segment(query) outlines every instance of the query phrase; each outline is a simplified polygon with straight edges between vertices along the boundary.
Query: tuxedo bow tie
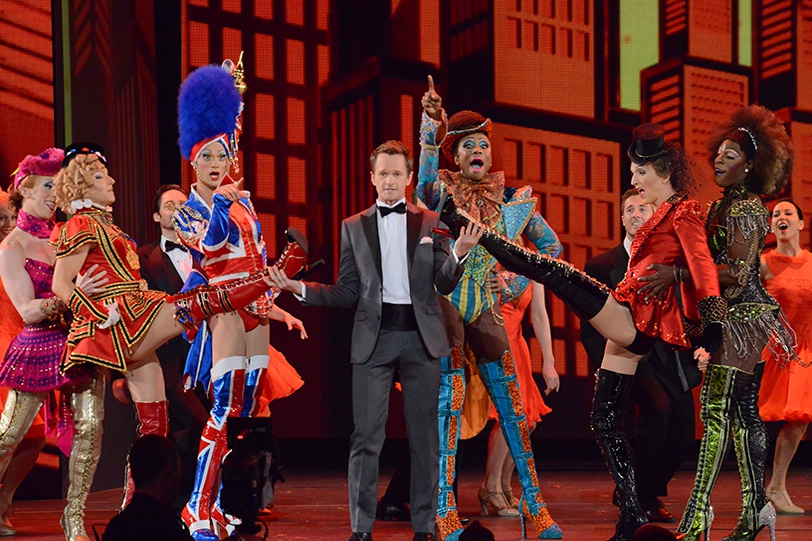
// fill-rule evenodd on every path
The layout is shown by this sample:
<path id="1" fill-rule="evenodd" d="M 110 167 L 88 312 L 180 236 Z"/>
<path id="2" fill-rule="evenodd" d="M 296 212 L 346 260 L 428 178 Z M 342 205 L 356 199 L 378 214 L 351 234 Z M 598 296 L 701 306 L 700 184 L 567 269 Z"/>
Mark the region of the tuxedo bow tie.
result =
<path id="1" fill-rule="evenodd" d="M 380 211 L 381 217 L 385 217 L 391 213 L 405 214 L 407 210 L 405 202 L 401 202 L 393 207 L 389 207 L 378 205 L 378 210 Z"/>
<path id="2" fill-rule="evenodd" d="M 167 240 L 166 242 L 165 240 L 165 251 L 167 254 L 173 250 L 176 249 L 180 250 L 184 252 L 188 252 L 187 248 L 181 244 L 176 243 L 172 241 Z"/>

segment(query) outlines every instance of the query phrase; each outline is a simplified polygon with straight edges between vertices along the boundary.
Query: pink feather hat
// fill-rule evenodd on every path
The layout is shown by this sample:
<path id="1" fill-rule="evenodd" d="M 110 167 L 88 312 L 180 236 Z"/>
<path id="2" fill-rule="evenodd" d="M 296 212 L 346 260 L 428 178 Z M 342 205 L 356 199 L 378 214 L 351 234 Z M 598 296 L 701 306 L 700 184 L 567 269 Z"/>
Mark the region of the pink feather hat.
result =
<path id="1" fill-rule="evenodd" d="M 16 190 L 21 181 L 29 175 L 54 176 L 59 172 L 64 155 L 64 150 L 57 148 L 50 148 L 35 156 L 31 155 L 26 156 L 19 164 L 17 169 L 14 174 L 13 186 Z"/>

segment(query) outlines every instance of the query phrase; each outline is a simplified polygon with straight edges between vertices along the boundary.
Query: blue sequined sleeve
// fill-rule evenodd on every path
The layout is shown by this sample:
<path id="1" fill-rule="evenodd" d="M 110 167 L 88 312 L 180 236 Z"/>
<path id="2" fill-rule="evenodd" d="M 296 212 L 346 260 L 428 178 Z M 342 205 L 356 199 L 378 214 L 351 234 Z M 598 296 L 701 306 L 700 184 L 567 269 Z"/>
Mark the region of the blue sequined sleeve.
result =
<path id="1" fill-rule="evenodd" d="M 436 210 L 440 199 L 443 188 L 439 178 L 439 155 L 440 149 L 439 144 L 436 140 L 437 132 L 443 123 L 432 119 L 423 111 L 420 130 L 420 144 L 421 148 L 418 173 L 418 183 L 416 188 L 418 196 L 430 210 Z"/>
<path id="2" fill-rule="evenodd" d="M 187 245 L 204 255 L 210 256 L 214 252 L 224 246 L 229 239 L 230 231 L 229 213 L 232 202 L 219 194 L 215 194 L 213 198 L 213 206 L 210 213 L 207 207 L 193 196 L 173 214 L 173 222 L 180 239 Z"/>
<path id="3" fill-rule="evenodd" d="M 562 251 L 562 247 L 556 233 L 549 225 L 539 212 L 535 211 L 529 220 L 525 228 L 524 232 L 538 249 L 540 253 L 547 254 L 553 257 L 558 257 Z"/>
<path id="4" fill-rule="evenodd" d="M 213 203 L 212 212 L 206 232 L 200 243 L 203 253 L 212 254 L 223 247 L 229 239 L 230 233 L 230 224 L 229 215 L 232 202 L 220 194 L 213 195 Z"/>

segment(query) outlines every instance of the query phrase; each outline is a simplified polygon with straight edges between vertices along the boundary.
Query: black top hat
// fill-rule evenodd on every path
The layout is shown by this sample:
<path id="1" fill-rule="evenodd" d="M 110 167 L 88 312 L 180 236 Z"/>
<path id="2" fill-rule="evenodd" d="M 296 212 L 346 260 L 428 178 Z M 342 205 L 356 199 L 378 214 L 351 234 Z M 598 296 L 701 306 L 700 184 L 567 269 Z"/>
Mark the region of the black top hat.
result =
<path id="1" fill-rule="evenodd" d="M 665 130 L 660 124 L 654 123 L 647 123 L 636 127 L 633 131 L 633 135 L 634 139 L 628 150 L 628 155 L 631 161 L 638 165 L 642 165 L 666 154 L 664 138 Z"/>
<path id="2" fill-rule="evenodd" d="M 62 168 L 64 168 L 78 155 L 95 154 L 106 167 L 107 163 L 104 148 L 100 145 L 88 142 L 73 143 L 65 149 L 65 156 L 62 162 Z"/>

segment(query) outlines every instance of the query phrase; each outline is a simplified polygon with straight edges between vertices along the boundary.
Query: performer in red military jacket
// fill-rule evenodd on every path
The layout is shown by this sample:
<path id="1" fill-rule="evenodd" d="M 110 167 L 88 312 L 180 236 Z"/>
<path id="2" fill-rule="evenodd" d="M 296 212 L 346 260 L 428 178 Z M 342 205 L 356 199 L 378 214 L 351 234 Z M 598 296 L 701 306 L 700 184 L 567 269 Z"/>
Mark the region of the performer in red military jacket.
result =
<path id="1" fill-rule="evenodd" d="M 52 232 L 51 241 L 57 249 L 52 290 L 67 303 L 74 314 L 61 367 L 63 372 L 81 364 L 87 365 L 88 380 L 70 396 L 76 433 L 71 452 L 67 498 L 68 503 L 62 518 L 62 526 L 69 541 L 87 539 L 83 521 L 84 506 L 100 455 L 104 386 L 103 367 L 124 372 L 135 403 L 160 403 L 165 401 L 162 373 L 154 352 L 156 348 L 188 328 L 194 328 L 206 317 L 229 310 L 241 309 L 269 289 L 263 274 L 252 276 L 226 287 L 198 289 L 170 298 L 165 293 L 148 290 L 139 273 L 139 261 L 132 240 L 114 224 L 109 208 L 115 201 L 114 179 L 109 175 L 103 148 L 91 143 L 80 143 L 67 147 L 60 171 L 55 180 L 56 202 L 71 218 Z M 80 273 L 85 274 L 95 264 L 109 278 L 104 292 L 91 295 L 75 284 L 73 279 Z M 165 408 L 138 408 L 142 433 L 166 431 Z"/>

